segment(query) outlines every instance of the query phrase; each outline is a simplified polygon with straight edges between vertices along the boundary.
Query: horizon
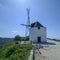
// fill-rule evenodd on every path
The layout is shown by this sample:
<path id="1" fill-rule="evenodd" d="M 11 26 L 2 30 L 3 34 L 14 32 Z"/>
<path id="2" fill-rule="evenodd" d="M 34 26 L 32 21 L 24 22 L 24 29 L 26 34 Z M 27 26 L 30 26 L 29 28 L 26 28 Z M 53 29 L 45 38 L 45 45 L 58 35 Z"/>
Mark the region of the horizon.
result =
<path id="1" fill-rule="evenodd" d="M 16 35 L 25 36 L 25 30 L 27 29 L 19 24 L 26 24 L 27 22 L 27 13 L 26 8 L 30 8 L 30 22 L 32 23 L 38 21 L 44 26 L 47 28 L 47 37 L 49 38 L 60 39 L 60 26 L 59 28 L 60 24 L 60 1 L 54 0 L 48 0 L 50 1 L 46 0 L 34 0 L 36 1 L 32 0 L 8 0 L 10 1 L 6 0 L 0 0 L 0 37 L 7 37 L 12 38 L 16 36 Z"/>
<path id="2" fill-rule="evenodd" d="M 0 37 L 1 38 L 14 38 L 16 36 L 12 37 Z M 57 38 L 53 38 L 45 37 L 48 39 L 55 39 Z M 20 36 L 23 37 L 25 36 Z M 56 39 L 59 40 L 60 40 L 60 39 Z"/>

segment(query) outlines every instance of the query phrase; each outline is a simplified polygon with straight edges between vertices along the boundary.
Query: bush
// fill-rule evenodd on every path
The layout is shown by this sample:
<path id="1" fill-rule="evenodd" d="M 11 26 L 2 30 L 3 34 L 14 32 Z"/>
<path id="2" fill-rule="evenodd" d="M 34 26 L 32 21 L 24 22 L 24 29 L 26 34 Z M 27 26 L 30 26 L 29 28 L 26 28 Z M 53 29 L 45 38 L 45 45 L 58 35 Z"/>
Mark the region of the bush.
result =
<path id="1" fill-rule="evenodd" d="M 14 40 L 19 41 L 23 40 L 22 39 L 22 37 L 18 35 L 16 35 L 14 39 Z"/>
<path id="2" fill-rule="evenodd" d="M 26 39 L 26 41 L 29 41 L 29 36 L 27 36 Z"/>
<path id="3" fill-rule="evenodd" d="M 0 49 L 0 60 L 28 60 L 28 58 L 30 54 L 30 50 L 32 49 L 32 45 L 28 44 L 15 44 L 12 42 L 8 43 L 4 46 L 4 47 Z"/>
<path id="4" fill-rule="evenodd" d="M 16 41 L 29 41 L 29 36 L 23 37 L 22 37 L 18 35 L 16 35 L 14 39 Z"/>

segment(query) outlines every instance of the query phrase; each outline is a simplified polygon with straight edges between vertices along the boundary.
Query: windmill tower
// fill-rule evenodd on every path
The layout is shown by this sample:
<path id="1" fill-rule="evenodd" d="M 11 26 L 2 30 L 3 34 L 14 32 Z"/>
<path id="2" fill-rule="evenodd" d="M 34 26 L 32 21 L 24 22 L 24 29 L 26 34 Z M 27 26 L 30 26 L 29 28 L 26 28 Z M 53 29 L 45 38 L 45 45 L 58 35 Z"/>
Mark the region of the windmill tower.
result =
<path id="1" fill-rule="evenodd" d="M 25 9 L 27 10 L 27 24 L 21 24 L 21 25 L 26 27 L 25 36 L 25 37 L 29 36 L 29 32 L 30 24 L 30 15 L 29 17 L 30 12 L 30 8 Z"/>

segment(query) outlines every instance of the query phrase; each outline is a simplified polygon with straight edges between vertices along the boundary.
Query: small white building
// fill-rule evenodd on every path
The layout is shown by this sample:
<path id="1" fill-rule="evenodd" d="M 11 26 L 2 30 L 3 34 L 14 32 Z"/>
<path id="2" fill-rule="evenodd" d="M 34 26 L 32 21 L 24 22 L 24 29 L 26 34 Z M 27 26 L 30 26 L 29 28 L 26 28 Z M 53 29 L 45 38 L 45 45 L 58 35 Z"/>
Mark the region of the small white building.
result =
<path id="1" fill-rule="evenodd" d="M 41 43 L 47 42 L 46 37 L 46 27 L 45 27 L 37 21 L 37 22 L 32 23 L 29 31 L 29 36 L 30 42 L 35 42 L 40 43 L 43 42 Z"/>

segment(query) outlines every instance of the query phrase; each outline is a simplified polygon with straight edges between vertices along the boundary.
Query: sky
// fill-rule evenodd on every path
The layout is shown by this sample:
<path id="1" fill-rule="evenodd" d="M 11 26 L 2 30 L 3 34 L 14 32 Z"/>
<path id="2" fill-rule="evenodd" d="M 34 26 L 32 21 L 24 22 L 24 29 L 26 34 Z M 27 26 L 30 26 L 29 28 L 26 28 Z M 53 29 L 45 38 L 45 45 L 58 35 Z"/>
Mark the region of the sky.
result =
<path id="1" fill-rule="evenodd" d="M 60 0 L 0 0 L 0 37 L 15 37 L 13 36 L 19 35 L 24 36 L 25 34 L 26 27 L 25 29 L 25 27 L 20 25 L 21 24 L 26 24 L 27 20 L 27 13 L 26 8 L 30 8 L 30 22 L 32 23 L 36 21 L 38 21 L 47 28 L 47 37 L 49 38 L 53 38 L 60 39 Z"/>

